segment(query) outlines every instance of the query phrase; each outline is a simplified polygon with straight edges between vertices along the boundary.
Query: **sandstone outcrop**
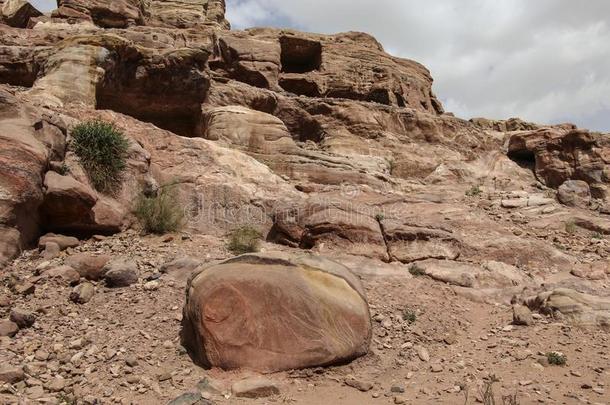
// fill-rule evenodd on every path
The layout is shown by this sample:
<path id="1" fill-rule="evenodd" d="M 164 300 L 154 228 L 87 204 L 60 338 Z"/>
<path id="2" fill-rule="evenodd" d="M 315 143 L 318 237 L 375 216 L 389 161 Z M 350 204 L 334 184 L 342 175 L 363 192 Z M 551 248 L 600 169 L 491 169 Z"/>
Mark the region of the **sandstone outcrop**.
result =
<path id="1" fill-rule="evenodd" d="M 336 364 L 366 354 L 371 337 L 370 315 L 364 292 L 357 278 L 345 267 L 320 257 L 280 255 L 245 255 L 199 270 L 188 284 L 183 326 L 183 343 L 198 364 L 226 369 L 244 368 L 264 372 L 268 372 Z"/>
<path id="2" fill-rule="evenodd" d="M 595 198 L 604 199 L 608 198 L 608 184 L 610 180 L 610 166 L 608 155 L 610 141 L 607 135 L 580 130 L 541 129 L 537 131 L 514 135 L 509 139 L 508 152 L 509 156 L 519 163 L 531 167 L 539 179 L 550 187 L 557 188 L 567 180 L 579 180 L 588 183 L 591 188 L 591 195 Z"/>
<path id="3" fill-rule="evenodd" d="M 31 18 L 39 17 L 43 14 L 35 8 L 31 3 L 25 0 L 5 0 L 3 4 L 0 2 L 0 8 L 1 16 L 0 21 L 3 20 L 7 24 L 14 27 L 22 28 L 26 28 Z"/>
<path id="4" fill-rule="evenodd" d="M 606 297 L 600 297 L 579 292 L 571 289 L 562 288 L 541 293 L 536 296 L 529 299 L 528 304 L 529 307 L 551 315 L 559 313 L 567 319 L 584 326 L 598 326 L 606 329 L 610 328 L 610 300 Z"/>

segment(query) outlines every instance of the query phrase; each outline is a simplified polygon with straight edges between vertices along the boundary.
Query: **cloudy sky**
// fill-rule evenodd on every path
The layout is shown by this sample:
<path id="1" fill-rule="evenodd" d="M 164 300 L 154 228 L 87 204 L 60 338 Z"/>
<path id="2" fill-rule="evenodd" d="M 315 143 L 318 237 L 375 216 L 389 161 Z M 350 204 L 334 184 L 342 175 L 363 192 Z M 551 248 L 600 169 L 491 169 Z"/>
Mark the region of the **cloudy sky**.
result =
<path id="1" fill-rule="evenodd" d="M 606 0 L 378 0 L 374 1 L 354 0 L 227 0 L 229 20 L 235 29 L 256 26 L 289 27 L 313 32 L 330 33 L 352 30 L 369 32 L 378 38 L 389 53 L 419 61 L 430 69 L 435 80 L 434 90 L 447 109 L 464 118 L 479 116 L 493 118 L 506 118 L 517 116 L 542 123 L 573 122 L 583 127 L 610 132 L 610 1 Z"/>

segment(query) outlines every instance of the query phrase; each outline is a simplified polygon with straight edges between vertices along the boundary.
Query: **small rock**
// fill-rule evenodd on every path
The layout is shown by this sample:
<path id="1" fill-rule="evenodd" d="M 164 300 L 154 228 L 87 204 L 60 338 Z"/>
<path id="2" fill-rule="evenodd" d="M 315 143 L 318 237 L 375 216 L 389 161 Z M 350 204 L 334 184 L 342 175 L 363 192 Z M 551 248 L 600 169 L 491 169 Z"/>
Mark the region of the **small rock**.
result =
<path id="1" fill-rule="evenodd" d="M 417 353 L 420 360 L 424 362 L 428 362 L 430 359 L 430 355 L 428 351 L 425 347 L 421 346 L 418 346 L 417 349 Z"/>
<path id="2" fill-rule="evenodd" d="M 134 261 L 126 259 L 117 259 L 107 264 L 104 268 L 104 277 L 106 284 L 110 287 L 114 287 L 118 288 L 123 287 L 127 287 L 138 282 L 137 265 Z"/>
<path id="3" fill-rule="evenodd" d="M 158 289 L 160 285 L 160 282 L 156 280 L 152 280 L 154 281 L 150 281 L 144 284 L 143 288 L 147 291 L 154 291 Z"/>
<path id="4" fill-rule="evenodd" d="M 168 405 L 211 405 L 212 403 L 203 398 L 200 393 L 185 393 L 176 398 L 168 403 Z"/>
<path id="5" fill-rule="evenodd" d="M 252 377 L 237 382 L 232 385 L 231 390 L 236 397 L 255 398 L 261 398 L 279 394 L 280 390 L 275 382 L 263 377 Z"/>
<path id="6" fill-rule="evenodd" d="M 15 367 L 7 365 L 2 365 L 4 366 L 0 366 L 0 382 L 4 382 L 10 384 L 16 383 L 25 379 L 25 373 L 21 367 Z"/>
<path id="7" fill-rule="evenodd" d="M 133 356 L 129 356 L 125 358 L 125 362 L 128 366 L 133 367 L 134 367 L 138 365 L 138 360 Z"/>
<path id="8" fill-rule="evenodd" d="M 89 253 L 78 253 L 66 258 L 65 264 L 71 267 L 78 272 L 80 276 L 87 279 L 96 281 L 101 279 L 104 274 L 104 268 L 110 259 L 111 257 L 107 255 L 96 255 Z"/>
<path id="9" fill-rule="evenodd" d="M 534 320 L 531 311 L 526 306 L 522 305 L 513 305 L 513 324 L 516 325 L 529 326 L 534 324 Z"/>
<path id="10" fill-rule="evenodd" d="M 61 266 L 54 267 L 48 270 L 44 271 L 43 276 L 51 278 L 58 278 L 64 281 L 68 284 L 73 285 L 78 283 L 80 279 L 80 274 L 70 266 L 61 265 Z"/>
<path id="11" fill-rule="evenodd" d="M 89 302 L 93 297 L 95 293 L 94 285 L 88 282 L 83 282 L 85 283 L 80 284 L 74 288 L 70 295 L 70 300 L 76 303 L 81 304 L 85 304 Z"/>
<path id="12" fill-rule="evenodd" d="M 401 404 L 405 404 L 407 403 L 407 399 L 405 397 L 401 396 L 398 396 L 394 397 L 394 404 L 400 405 Z"/>
<path id="13" fill-rule="evenodd" d="M 15 286 L 15 293 L 22 295 L 29 295 L 34 293 L 35 289 L 35 285 L 28 281 L 24 281 L 19 283 Z"/>
<path id="14" fill-rule="evenodd" d="M 372 383 L 368 381 L 363 381 L 359 379 L 357 379 L 353 376 L 352 375 L 348 375 L 345 379 L 345 384 L 360 391 L 365 392 L 370 391 L 373 387 L 373 383 Z"/>
<path id="15" fill-rule="evenodd" d="M 62 251 L 68 248 L 73 248 L 79 246 L 80 242 L 77 238 L 69 236 L 60 235 L 49 233 L 40 238 L 38 244 L 39 249 L 44 249 L 47 243 L 53 243 L 57 244 Z"/>
<path id="16" fill-rule="evenodd" d="M 19 328 L 17 324 L 9 320 L 0 320 L 0 336 L 5 336 L 12 337 L 16 335 L 19 330 Z"/>
<path id="17" fill-rule="evenodd" d="M 54 378 L 48 383 L 46 387 L 49 391 L 54 392 L 58 392 L 63 390 L 66 386 L 67 382 L 64 378 L 60 377 L 55 377 L 57 378 Z"/>
<path id="18" fill-rule="evenodd" d="M 46 260 L 50 260 L 58 257 L 61 251 L 60 247 L 57 243 L 53 242 L 47 242 L 45 245 L 44 250 L 42 254 L 42 257 Z"/>
<path id="19" fill-rule="evenodd" d="M 36 321 L 36 317 L 34 313 L 29 311 L 17 308 L 11 309 L 11 311 L 9 316 L 10 320 L 18 325 L 18 327 L 22 329 L 31 327 Z"/>
<path id="20" fill-rule="evenodd" d="M 434 363 L 432 364 L 431 365 L 431 371 L 434 373 L 438 373 L 443 371 L 443 367 L 442 364 L 438 363 Z"/>
<path id="21" fill-rule="evenodd" d="M 0 295 L 0 308 L 4 307 L 8 307 L 11 306 L 11 299 L 6 295 Z"/>
<path id="22" fill-rule="evenodd" d="M 392 386 L 390 390 L 393 393 L 403 393 L 405 392 L 405 388 L 401 386 Z"/>

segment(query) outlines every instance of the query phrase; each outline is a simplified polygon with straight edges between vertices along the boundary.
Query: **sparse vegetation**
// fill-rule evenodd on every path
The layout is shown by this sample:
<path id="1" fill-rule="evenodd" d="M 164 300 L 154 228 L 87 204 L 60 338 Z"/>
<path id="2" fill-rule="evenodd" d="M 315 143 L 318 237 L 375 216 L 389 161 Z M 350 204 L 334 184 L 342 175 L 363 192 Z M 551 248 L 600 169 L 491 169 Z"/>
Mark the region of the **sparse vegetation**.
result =
<path id="1" fill-rule="evenodd" d="M 416 277 L 420 277 L 425 275 L 425 269 L 424 269 L 416 264 L 411 264 L 409 267 L 409 272 L 412 276 Z"/>
<path id="2" fill-rule="evenodd" d="M 127 138 L 111 123 L 95 120 L 97 121 L 89 121 L 76 125 L 72 130 L 72 137 L 71 148 L 78 157 L 94 188 L 103 193 L 114 193 L 120 188 L 123 173 L 126 167 L 126 157 L 129 144 Z"/>
<path id="3" fill-rule="evenodd" d="M 569 234 L 575 234 L 577 230 L 577 226 L 576 223 L 572 222 L 566 222 L 565 225 L 565 231 Z"/>
<path id="4" fill-rule="evenodd" d="M 567 362 L 567 356 L 557 352 L 550 352 L 546 354 L 546 356 L 548 361 L 550 365 L 564 366 Z"/>
<path id="5" fill-rule="evenodd" d="M 604 237 L 601 233 L 597 232 L 593 232 L 595 233 L 592 233 L 591 238 L 594 239 L 600 240 L 604 239 Z"/>
<path id="6" fill-rule="evenodd" d="M 176 190 L 174 185 L 167 185 L 160 188 L 155 196 L 148 196 L 141 194 L 136 201 L 135 210 L 135 214 L 143 226 L 145 231 L 149 233 L 162 234 L 179 230 L 182 227 L 184 219 L 184 211 L 178 199 Z"/>
<path id="7" fill-rule="evenodd" d="M 62 163 L 57 169 L 57 173 L 63 176 L 67 175 L 70 171 L 68 165 L 67 167 L 66 163 Z"/>
<path id="8" fill-rule="evenodd" d="M 403 320 L 411 324 L 415 323 L 417 320 L 417 314 L 415 311 L 408 307 L 407 307 L 402 311 L 402 316 Z"/>
<path id="9" fill-rule="evenodd" d="M 384 220 L 385 219 L 385 215 L 382 213 L 377 213 L 375 216 L 375 220 L 378 222 L 380 222 Z"/>
<path id="10" fill-rule="evenodd" d="M 396 160 L 395 162 L 394 158 L 389 158 L 388 161 L 389 174 L 392 175 L 396 167 Z"/>
<path id="11" fill-rule="evenodd" d="M 474 197 L 479 196 L 482 194 L 482 190 L 480 186 L 478 185 L 474 185 L 476 186 L 472 186 L 469 190 L 466 191 L 466 196 L 470 197 Z"/>
<path id="12" fill-rule="evenodd" d="M 483 405 L 495 405 L 499 402 L 496 401 L 496 396 L 494 392 L 494 384 L 500 381 L 494 374 L 484 380 L 482 388 L 480 390 L 480 395 Z M 502 405 L 519 405 L 518 396 L 517 391 L 513 394 L 502 396 Z M 466 405 L 468 402 L 468 395 L 466 395 Z"/>
<path id="13" fill-rule="evenodd" d="M 259 249 L 260 240 L 262 236 L 260 232 L 252 226 L 246 225 L 232 231 L 229 237 L 228 248 L 232 253 L 238 255 L 248 253 L 257 252 Z"/>

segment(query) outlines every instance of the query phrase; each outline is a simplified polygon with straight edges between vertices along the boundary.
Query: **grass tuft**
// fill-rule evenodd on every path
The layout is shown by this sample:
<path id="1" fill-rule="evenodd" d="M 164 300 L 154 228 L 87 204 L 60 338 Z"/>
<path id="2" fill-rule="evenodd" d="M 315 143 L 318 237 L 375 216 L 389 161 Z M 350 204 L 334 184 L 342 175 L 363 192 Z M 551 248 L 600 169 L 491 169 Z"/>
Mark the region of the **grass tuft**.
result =
<path id="1" fill-rule="evenodd" d="M 151 197 L 142 194 L 137 198 L 135 209 L 135 214 L 143 226 L 145 231 L 149 233 L 162 234 L 178 231 L 182 226 L 184 221 L 184 211 L 177 196 L 174 185 L 167 185 L 161 187 L 157 194 Z"/>
<path id="2" fill-rule="evenodd" d="M 97 120 L 80 123 L 71 130 L 72 137 L 71 148 L 78 157 L 94 188 L 103 193 L 112 194 L 120 189 L 123 173 L 126 167 L 126 160 L 129 143 L 125 135 L 111 123 Z"/>
<path id="3" fill-rule="evenodd" d="M 259 249 L 260 240 L 262 236 L 260 232 L 252 226 L 246 225 L 232 231 L 229 236 L 228 247 L 227 245 L 229 251 L 236 255 L 241 255 L 241 254 L 257 252 Z"/>

